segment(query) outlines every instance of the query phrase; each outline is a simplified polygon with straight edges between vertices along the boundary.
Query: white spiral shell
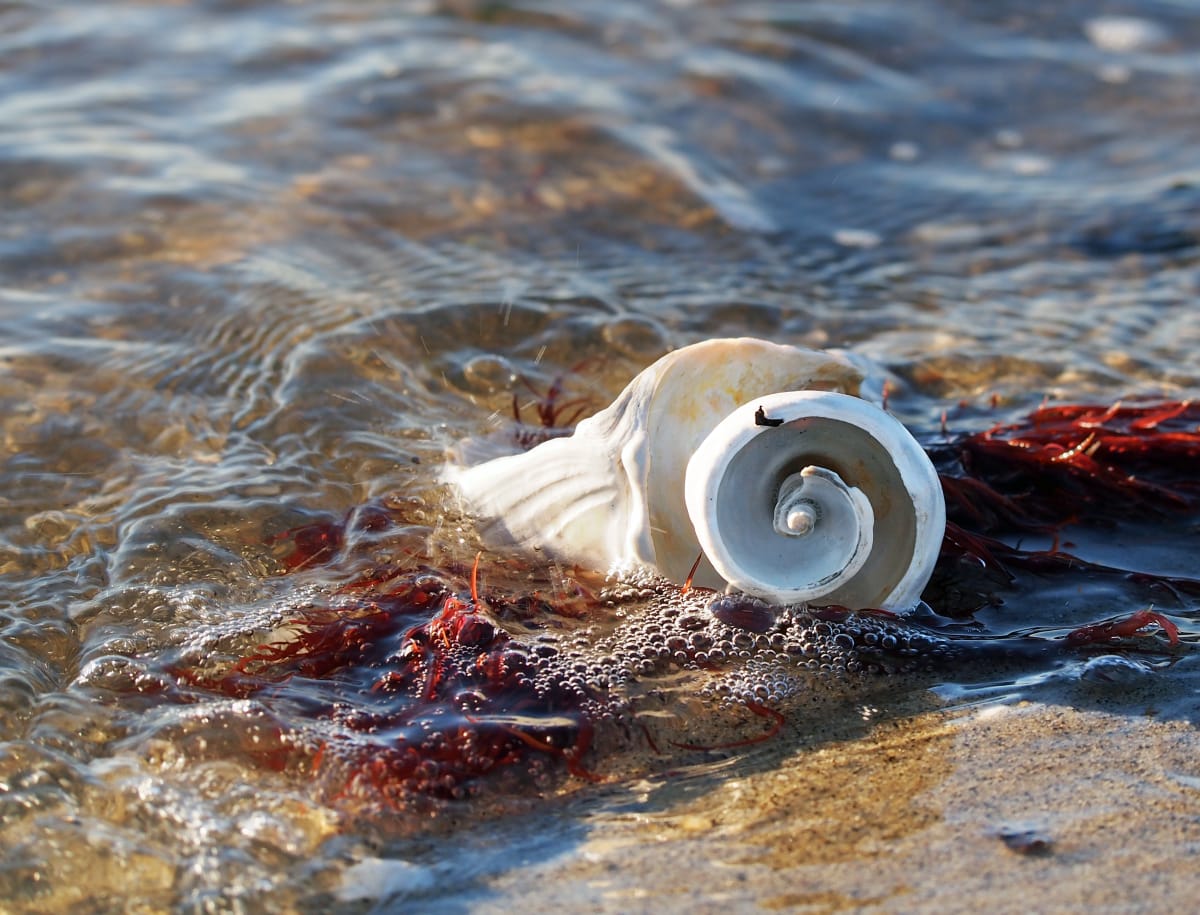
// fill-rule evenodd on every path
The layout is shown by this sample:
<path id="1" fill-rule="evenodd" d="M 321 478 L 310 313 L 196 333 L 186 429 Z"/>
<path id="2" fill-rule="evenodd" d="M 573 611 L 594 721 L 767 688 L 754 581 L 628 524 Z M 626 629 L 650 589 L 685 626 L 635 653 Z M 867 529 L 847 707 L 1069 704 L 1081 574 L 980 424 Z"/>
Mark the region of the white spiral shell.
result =
<path id="1" fill-rule="evenodd" d="M 847 357 L 746 338 L 705 341 L 668 354 L 638 375 L 608 408 L 579 423 L 572 435 L 469 468 L 450 467 L 443 476 L 457 488 L 467 509 L 480 519 L 485 540 L 516 545 L 554 559 L 606 571 L 645 567 L 681 582 L 701 552 L 705 556 L 693 580 L 696 585 L 717 588 L 728 585 L 777 603 L 807 602 L 905 610 L 917 603 L 939 552 L 945 521 L 944 503 L 936 472 L 917 442 L 894 417 L 857 396 L 863 375 Z"/>

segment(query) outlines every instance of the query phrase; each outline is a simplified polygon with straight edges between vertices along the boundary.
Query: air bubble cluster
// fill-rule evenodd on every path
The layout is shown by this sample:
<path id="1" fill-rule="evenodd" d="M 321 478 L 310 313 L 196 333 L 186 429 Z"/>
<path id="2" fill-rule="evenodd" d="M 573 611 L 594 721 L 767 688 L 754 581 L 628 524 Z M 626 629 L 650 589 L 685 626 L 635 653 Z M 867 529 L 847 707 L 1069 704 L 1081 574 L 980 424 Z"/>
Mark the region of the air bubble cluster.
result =
<path id="1" fill-rule="evenodd" d="M 618 582 L 601 594 L 601 601 L 618 622 L 608 633 L 594 639 L 577 634 L 560 639 L 543 635 L 541 645 L 554 644 L 556 652 L 543 656 L 532 675 L 539 693 L 550 693 L 566 686 L 582 698 L 612 697 L 632 682 L 650 680 L 679 671 L 701 671 L 710 674 L 699 695 L 733 703 L 777 704 L 812 682 L 814 677 L 842 678 L 864 674 L 908 674 L 934 668 L 954 654 L 952 643 L 926 631 L 903 623 L 891 614 L 849 611 L 843 608 L 776 607 L 749 595 L 716 593 L 699 588 L 687 592 L 667 581 L 646 576 Z M 597 704 L 596 710 L 612 711 L 619 703 Z"/>

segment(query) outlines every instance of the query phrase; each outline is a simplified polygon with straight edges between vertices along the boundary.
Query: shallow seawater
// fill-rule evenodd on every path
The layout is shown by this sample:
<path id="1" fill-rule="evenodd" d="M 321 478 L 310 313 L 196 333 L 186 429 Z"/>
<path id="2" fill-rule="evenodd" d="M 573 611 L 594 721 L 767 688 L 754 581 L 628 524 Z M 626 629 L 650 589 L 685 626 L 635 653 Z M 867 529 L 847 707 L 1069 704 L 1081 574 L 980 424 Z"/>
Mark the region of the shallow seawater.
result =
<path id="1" fill-rule="evenodd" d="M 1197 579 L 1195 516 L 1137 517 L 1064 533 L 1074 554 L 1110 568 L 994 579 L 966 563 L 926 597 L 935 611 L 961 590 L 988 597 L 954 617 L 962 634 L 1043 640 L 1152 606 L 1180 627 L 1179 647 L 1150 631 L 1115 646 L 1013 667 L 964 665 L 910 676 L 837 678 L 779 696 L 774 719 L 704 693 L 704 672 L 675 671 L 621 686 L 636 713 L 610 719 L 591 741 L 521 754 L 518 710 L 495 734 L 518 765 L 418 795 L 369 765 L 377 748 L 414 739 L 385 706 L 388 654 L 326 670 L 283 668 L 253 684 L 232 675 L 266 670 L 260 648 L 347 606 L 369 578 L 430 576 L 429 594 L 466 599 L 477 541 L 438 482 L 438 467 L 461 441 L 535 434 L 536 409 L 557 385 L 578 416 L 599 408 L 663 352 L 729 334 L 857 351 L 890 373 L 889 406 L 931 449 L 1051 404 L 1200 394 L 1200 15 L 1196 3 L 710 2 L 5 2 L 0 4 L 0 908 L 13 912 L 508 911 L 515 905 L 606 911 L 1027 909 L 1027 891 L 1051 908 L 1135 911 L 1186 907 L 1200 836 L 1198 593 L 1123 573 Z M 581 601 L 583 574 L 485 554 L 480 587 L 506 606 L 512 631 L 594 641 L 624 624 Z M 539 733 L 572 735 L 578 723 L 541 720 Z"/>

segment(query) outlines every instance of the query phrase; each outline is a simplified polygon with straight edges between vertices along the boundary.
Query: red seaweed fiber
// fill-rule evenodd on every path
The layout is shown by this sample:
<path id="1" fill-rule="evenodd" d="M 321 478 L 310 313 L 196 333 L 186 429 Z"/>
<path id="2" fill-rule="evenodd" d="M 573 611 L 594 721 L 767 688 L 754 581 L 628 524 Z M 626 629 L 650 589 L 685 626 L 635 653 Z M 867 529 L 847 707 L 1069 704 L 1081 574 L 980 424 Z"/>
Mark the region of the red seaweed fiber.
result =
<path id="1" fill-rule="evenodd" d="M 1196 473 L 1200 451 L 1200 403 L 1189 401 L 1119 402 L 1112 405 L 1044 405 L 1016 423 L 997 425 L 985 431 L 963 437 L 948 449 L 959 466 L 942 475 L 950 516 L 962 526 L 979 531 L 1052 529 L 1071 523 L 1115 524 L 1132 512 L 1148 515 L 1176 514 L 1196 509 L 1200 495 L 1200 481 Z"/>
<path id="2" fill-rule="evenodd" d="M 344 586 L 328 605 L 298 609 L 276 629 L 273 639 L 258 645 L 226 669 L 215 673 L 178 672 L 189 685 L 236 698 L 253 698 L 298 707 L 313 727 L 295 739 L 312 772 L 335 799 L 361 799 L 395 808 L 433 799 L 459 799 L 475 793 L 484 779 L 519 779 L 527 790 L 552 785 L 560 762 L 568 773 L 587 780 L 594 777 L 579 761 L 588 748 L 591 730 L 578 689 L 556 689 L 531 675 L 531 648 L 510 638 L 498 618 L 552 617 L 553 609 L 536 601 L 490 608 L 474 592 L 454 591 L 446 577 L 421 569 L 367 574 Z M 295 542 L 323 548 L 327 540 L 299 530 Z"/>
<path id="3" fill-rule="evenodd" d="M 1178 528 L 1181 539 L 1188 536 L 1192 520 L 1200 506 L 1200 483 L 1195 472 L 1200 454 L 1200 403 L 1185 401 L 1119 401 L 1111 405 L 1047 405 L 1014 422 L 1003 423 L 928 449 L 939 469 L 947 504 L 948 523 L 939 566 L 925 596 L 942 614 L 967 617 L 982 606 L 1004 604 L 1006 591 L 1036 599 L 1037 586 L 1072 575 L 1086 583 L 1174 604 L 1187 611 L 1200 591 L 1200 579 L 1117 567 L 1086 560 L 1070 553 L 1072 531 L 1108 532 L 1154 523 L 1163 531 Z M 1021 549 L 1020 538 L 1028 533 L 1051 538 L 1050 549 Z"/>

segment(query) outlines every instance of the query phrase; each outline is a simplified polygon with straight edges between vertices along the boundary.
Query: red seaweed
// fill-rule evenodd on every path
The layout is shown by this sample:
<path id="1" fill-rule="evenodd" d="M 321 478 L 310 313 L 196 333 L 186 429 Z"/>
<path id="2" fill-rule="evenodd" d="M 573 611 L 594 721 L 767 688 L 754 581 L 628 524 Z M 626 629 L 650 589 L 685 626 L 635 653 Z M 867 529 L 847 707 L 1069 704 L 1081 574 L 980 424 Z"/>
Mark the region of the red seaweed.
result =
<path id="1" fill-rule="evenodd" d="M 1200 484 L 1195 473 L 1200 452 L 1200 404 L 1189 400 L 1145 403 L 1119 402 L 1112 405 L 1058 405 L 1041 407 L 1019 422 L 997 425 L 985 431 L 962 437 L 950 447 L 958 466 L 941 474 L 950 516 L 964 526 L 983 530 L 1047 531 L 1071 523 L 1114 524 L 1136 512 L 1143 516 L 1162 516 L 1195 510 L 1200 504 Z"/>
<path id="2" fill-rule="evenodd" d="M 533 770 L 531 755 L 560 760 L 570 774 L 591 781 L 596 777 L 581 763 L 592 738 L 592 727 L 580 711 L 582 697 L 572 690 L 538 691 L 532 682 L 527 648 L 515 644 L 479 597 L 476 581 L 464 597 L 434 575 L 421 571 L 374 577 L 373 585 L 358 581 L 341 593 L 356 595 L 354 603 L 305 609 L 286 621 L 289 637 L 258 646 L 223 673 L 208 676 L 178 672 L 188 684 L 237 698 L 278 694 L 295 678 L 327 681 L 332 687 L 310 697 L 307 718 L 327 722 L 310 764 L 313 772 L 337 771 L 338 798 L 366 791 L 372 797 L 397 807 L 416 797 L 459 798 L 475 792 L 478 780 L 502 768 Z"/>
<path id="3" fill-rule="evenodd" d="M 294 572 L 304 568 L 323 564 L 332 560 L 342 547 L 344 535 L 344 524 L 332 521 L 322 521 L 309 524 L 302 527 L 283 532 L 267 540 L 268 545 L 286 541 L 292 549 L 280 559 L 288 572 Z"/>
<path id="4" fill-rule="evenodd" d="M 547 389 L 540 391 L 524 378 L 520 380 L 534 396 L 533 402 L 525 407 L 532 407 L 536 420 L 532 425 L 523 419 L 523 408 L 518 394 L 514 393 L 512 399 L 512 414 L 518 427 L 515 436 L 516 444 L 527 450 L 551 438 L 569 435 L 578 421 L 595 407 L 595 399 L 588 395 L 563 400 L 566 372 L 556 377 Z M 583 370 L 590 360 L 585 360 L 569 370 L 571 375 Z"/>
<path id="5" fill-rule="evenodd" d="M 327 564 L 333 561 L 343 549 L 348 535 L 386 530 L 403 520 L 400 511 L 380 498 L 358 506 L 341 519 L 328 514 L 321 520 L 280 532 L 265 538 L 267 546 L 283 545 L 288 551 L 279 558 L 288 573 Z"/>
<path id="6" fill-rule="evenodd" d="M 1068 645 L 1077 646 L 1114 642 L 1140 634 L 1150 626 L 1156 626 L 1166 635 L 1170 645 L 1179 645 L 1179 627 L 1164 615 L 1148 609 L 1143 609 L 1121 619 L 1080 627 L 1067 634 L 1065 641 Z"/>
<path id="7" fill-rule="evenodd" d="M 418 798 L 460 798 L 474 793 L 483 778 L 503 771 L 543 778 L 538 758 L 561 763 L 568 773 L 587 781 L 597 777 L 581 762 L 592 742 L 593 724 L 580 712 L 584 697 L 574 690 L 534 687 L 527 646 L 514 643 L 500 622 L 579 616 L 594 599 L 581 587 L 551 603 L 533 594 L 511 599 L 497 594 L 491 606 L 480 597 L 478 556 L 464 594 L 456 593 L 442 574 L 422 568 L 371 568 L 337 588 L 327 603 L 297 608 L 275 628 L 288 632 L 286 637 L 257 645 L 222 670 L 180 668 L 170 671 L 181 685 L 238 699 L 264 698 L 301 704 L 305 720 L 313 722 L 309 770 L 337 784 L 335 798 L 363 795 L 396 807 Z M 342 519 L 327 518 L 265 538 L 268 545 L 286 548 L 280 560 L 288 574 L 336 562 L 353 533 L 384 531 L 403 522 L 402 514 L 379 500 L 353 509 Z M 262 764 L 280 769 L 280 751 L 263 752 Z"/>
<path id="8" fill-rule="evenodd" d="M 1195 472 L 1200 454 L 1200 403 L 1189 401 L 1119 402 L 1112 405 L 1057 405 L 1041 407 L 1019 421 L 1001 424 L 928 449 L 939 469 L 949 517 L 938 567 L 925 597 L 943 613 L 963 617 L 984 606 L 1002 603 L 998 595 L 1019 583 L 1020 572 L 1041 576 L 1071 573 L 1106 576 L 1166 592 L 1177 598 L 1198 593 L 1200 582 L 1190 578 L 1111 568 L 1084 561 L 1062 549 L 1064 530 L 1073 527 L 1107 530 L 1147 521 L 1183 520 L 1200 510 L 1200 483 Z M 1021 550 L 998 538 L 1032 533 L 1054 538 L 1049 550 Z"/>

